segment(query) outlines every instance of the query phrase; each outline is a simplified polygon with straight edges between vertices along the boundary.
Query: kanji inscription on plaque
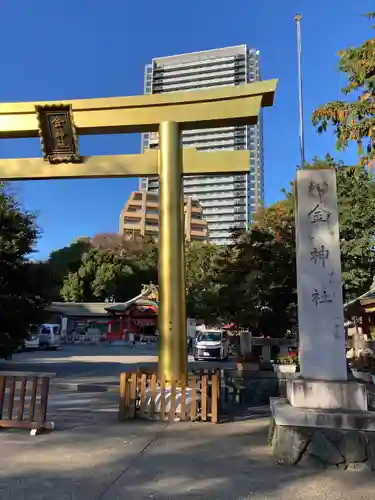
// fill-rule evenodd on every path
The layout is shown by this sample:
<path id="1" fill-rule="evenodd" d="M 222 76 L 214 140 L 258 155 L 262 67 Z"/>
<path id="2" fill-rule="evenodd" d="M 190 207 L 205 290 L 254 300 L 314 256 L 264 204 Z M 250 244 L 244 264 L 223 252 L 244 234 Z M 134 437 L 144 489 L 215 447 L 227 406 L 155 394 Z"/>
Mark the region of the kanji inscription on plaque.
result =
<path id="1" fill-rule="evenodd" d="M 44 159 L 52 163 L 77 163 L 82 161 L 78 151 L 78 142 L 72 114 L 71 105 L 58 104 L 52 105 L 36 106 L 36 111 L 38 119 L 39 131 Z"/>

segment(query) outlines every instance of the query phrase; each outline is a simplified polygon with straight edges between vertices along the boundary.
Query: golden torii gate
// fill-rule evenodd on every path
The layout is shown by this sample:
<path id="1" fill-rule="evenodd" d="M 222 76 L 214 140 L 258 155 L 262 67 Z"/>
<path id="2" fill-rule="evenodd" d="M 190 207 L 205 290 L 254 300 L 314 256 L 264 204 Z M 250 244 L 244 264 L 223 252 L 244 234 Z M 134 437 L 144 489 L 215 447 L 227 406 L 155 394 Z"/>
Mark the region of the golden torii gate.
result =
<path id="1" fill-rule="evenodd" d="M 63 101 L 58 103 L 48 102 L 29 103 L 25 102 L 0 104 L 0 138 L 21 138 L 40 137 L 42 146 L 43 158 L 17 159 L 0 159 L 0 180 L 17 180 L 128 177 L 160 175 L 160 204 L 159 288 L 160 292 L 159 325 L 161 344 L 159 355 L 159 376 L 165 376 L 168 381 L 176 380 L 183 383 L 187 377 L 186 320 L 184 265 L 183 197 L 182 176 L 187 175 L 244 172 L 249 172 L 250 155 L 248 151 L 203 152 L 181 148 L 181 131 L 211 127 L 250 125 L 256 125 L 261 106 L 272 106 L 277 79 L 249 84 L 196 91 L 125 97 Z M 138 132 L 159 132 L 159 150 L 136 155 L 79 156 L 77 135 L 95 134 L 134 133 Z"/>

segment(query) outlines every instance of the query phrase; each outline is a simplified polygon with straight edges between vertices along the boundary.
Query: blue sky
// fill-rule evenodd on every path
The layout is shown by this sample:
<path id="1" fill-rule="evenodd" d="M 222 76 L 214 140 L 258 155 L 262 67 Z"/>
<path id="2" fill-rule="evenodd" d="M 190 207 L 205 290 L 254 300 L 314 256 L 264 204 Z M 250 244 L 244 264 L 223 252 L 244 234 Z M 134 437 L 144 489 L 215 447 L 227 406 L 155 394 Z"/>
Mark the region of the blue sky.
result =
<path id="1" fill-rule="evenodd" d="M 0 101 L 31 101 L 131 95 L 143 93 L 143 65 L 155 57 L 245 43 L 260 50 L 263 79 L 280 78 L 275 107 L 265 109 L 265 180 L 266 204 L 280 198 L 280 191 L 293 177 L 299 159 L 298 110 L 295 13 L 302 12 L 303 58 L 305 113 L 306 159 L 329 152 L 349 162 L 356 160 L 353 152 L 336 153 L 333 134 L 318 136 L 311 124 L 311 112 L 321 104 L 339 97 L 344 80 L 337 70 L 337 51 L 350 45 L 357 45 L 372 35 L 369 22 L 361 17 L 362 13 L 374 9 L 371 0 L 330 2 L 326 0 L 305 1 L 297 0 L 234 0 L 227 2 L 212 0 L 192 0 L 185 2 L 166 0 L 153 1 L 107 0 L 66 0 L 59 2 L 48 0 L 15 0 L 2 3 L 0 20 L 1 58 Z M 38 257 L 47 257 L 50 251 L 68 244 L 76 237 L 117 231 L 119 214 L 131 190 L 137 187 L 137 179 L 103 180 L 41 181 L 14 183 L 12 188 L 26 208 L 36 212 L 43 233 L 38 246 Z M 85 155 L 95 154 L 137 153 L 140 149 L 140 138 L 136 135 L 80 137 L 80 152 Z M 28 140 L 1 140 L 0 153 L 2 157 L 41 156 L 38 139 Z"/>

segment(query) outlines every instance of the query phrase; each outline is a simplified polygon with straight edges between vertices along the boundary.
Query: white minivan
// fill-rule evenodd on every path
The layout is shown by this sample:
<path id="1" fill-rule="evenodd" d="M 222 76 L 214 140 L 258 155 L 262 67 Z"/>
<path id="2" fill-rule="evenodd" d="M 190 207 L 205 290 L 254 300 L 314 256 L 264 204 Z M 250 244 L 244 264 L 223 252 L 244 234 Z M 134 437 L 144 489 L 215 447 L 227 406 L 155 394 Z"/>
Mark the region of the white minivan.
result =
<path id="1" fill-rule="evenodd" d="M 211 330 L 203 330 L 199 332 L 196 338 L 193 351 L 194 360 L 206 360 L 210 359 L 223 360 L 227 360 L 229 356 L 229 342 L 227 332 L 224 330 L 209 329 Z"/>
<path id="2" fill-rule="evenodd" d="M 23 345 L 24 349 L 27 350 L 37 350 L 39 347 L 39 335 L 38 335 L 34 333 L 28 332 L 24 340 Z"/>
<path id="3" fill-rule="evenodd" d="M 57 349 L 60 345 L 60 324 L 44 324 L 40 326 L 39 340 L 39 344 L 40 348 Z"/>

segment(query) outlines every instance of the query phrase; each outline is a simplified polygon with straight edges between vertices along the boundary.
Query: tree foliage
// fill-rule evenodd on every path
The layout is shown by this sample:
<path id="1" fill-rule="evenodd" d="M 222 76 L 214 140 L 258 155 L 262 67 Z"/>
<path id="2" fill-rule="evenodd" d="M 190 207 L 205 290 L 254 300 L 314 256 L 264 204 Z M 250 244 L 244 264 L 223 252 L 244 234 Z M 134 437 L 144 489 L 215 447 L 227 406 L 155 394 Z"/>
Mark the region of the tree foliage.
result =
<path id="1" fill-rule="evenodd" d="M 38 265 L 30 261 L 29 257 L 33 251 L 38 237 L 38 229 L 36 225 L 34 215 L 24 210 L 17 201 L 7 190 L 7 186 L 3 184 L 0 188 L 0 338 L 10 338 L 13 344 L 17 344 L 25 335 L 31 324 L 41 322 L 44 317 L 44 308 L 48 299 L 44 294 L 45 288 L 43 284 L 41 269 Z"/>
<path id="2" fill-rule="evenodd" d="M 362 164 L 368 164 L 372 166 L 375 160 L 375 38 L 371 38 L 356 48 L 348 48 L 340 52 L 339 70 L 347 75 L 347 85 L 341 90 L 345 96 L 354 96 L 351 101 L 340 100 L 327 103 L 319 108 L 313 113 L 312 121 L 320 133 L 326 131 L 329 125 L 333 125 L 337 139 L 337 149 L 345 149 L 351 140 L 358 144 L 358 152 Z M 375 18 L 375 13 L 370 13 L 365 15 L 370 18 Z"/>
<path id="3" fill-rule="evenodd" d="M 90 238 L 79 238 L 71 243 L 70 245 L 52 252 L 47 262 L 40 263 L 41 268 L 41 272 L 44 272 L 47 280 L 49 281 L 48 285 L 50 289 L 50 296 L 51 300 L 57 301 L 61 300 L 61 291 L 65 280 L 69 274 L 77 272 L 81 264 L 84 253 L 88 251 L 92 246 Z"/>
<path id="4" fill-rule="evenodd" d="M 142 284 L 150 282 L 157 282 L 157 248 L 153 242 L 130 242 L 122 239 L 116 235 L 100 235 L 92 239 L 91 248 L 83 254 L 79 267 L 75 272 L 69 272 L 63 284 L 61 294 L 65 301 L 125 301 L 139 294 Z"/>
<path id="5" fill-rule="evenodd" d="M 344 286 L 344 300 L 351 300 L 369 290 L 375 275 L 375 255 L 374 251 L 375 239 L 375 184 L 373 174 L 362 166 L 356 167 L 346 167 L 341 165 L 337 167 L 337 183 L 341 245 L 342 271 Z"/>
<path id="6" fill-rule="evenodd" d="M 215 277 L 217 273 L 218 259 L 220 252 L 220 248 L 215 245 L 202 243 L 201 242 L 187 242 L 185 246 L 185 272 L 187 305 L 187 312 L 189 316 L 202 318 L 207 321 L 213 321 L 215 316 L 218 290 L 218 286 L 215 281 Z"/>
<path id="7" fill-rule="evenodd" d="M 272 209 L 272 213 L 265 212 L 261 215 L 266 218 L 252 227 L 250 231 L 238 234 L 233 245 L 227 248 L 221 259 L 221 264 L 217 279 L 219 284 L 218 303 L 218 315 L 225 322 L 233 323 L 239 327 L 249 329 L 255 335 L 266 335 L 275 337 L 284 336 L 288 330 L 292 329 L 296 322 L 296 295 L 295 252 L 294 247 L 290 242 L 291 234 L 283 228 L 284 220 L 277 210 Z M 273 214 L 278 214 L 270 223 Z"/>

